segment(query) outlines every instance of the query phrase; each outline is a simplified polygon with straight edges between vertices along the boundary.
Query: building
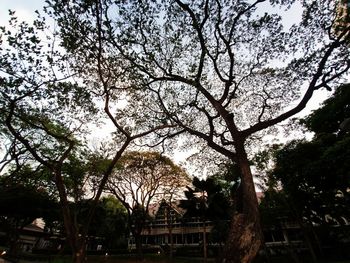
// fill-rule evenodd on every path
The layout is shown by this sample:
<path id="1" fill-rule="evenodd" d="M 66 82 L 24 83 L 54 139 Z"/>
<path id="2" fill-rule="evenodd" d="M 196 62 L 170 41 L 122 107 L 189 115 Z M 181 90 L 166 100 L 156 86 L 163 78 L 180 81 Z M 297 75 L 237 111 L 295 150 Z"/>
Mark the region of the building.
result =
<path id="1" fill-rule="evenodd" d="M 203 243 L 204 232 L 207 237 L 213 226 L 211 221 L 202 222 L 204 221 L 202 219 L 197 217 L 193 218 L 183 218 L 185 211 L 179 207 L 177 203 L 171 204 L 163 201 L 158 205 L 151 207 L 150 212 L 153 219 L 147 223 L 147 225 L 141 232 L 143 244 L 145 246 L 162 246 L 173 245 L 174 247 L 187 245 L 188 246 L 197 246 Z"/>

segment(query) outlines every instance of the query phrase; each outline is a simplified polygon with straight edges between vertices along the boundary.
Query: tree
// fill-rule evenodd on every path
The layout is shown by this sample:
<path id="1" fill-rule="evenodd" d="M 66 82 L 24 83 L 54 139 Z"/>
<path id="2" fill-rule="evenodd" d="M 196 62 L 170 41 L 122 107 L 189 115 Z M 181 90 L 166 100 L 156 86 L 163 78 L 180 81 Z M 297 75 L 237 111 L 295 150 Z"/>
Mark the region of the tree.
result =
<path id="1" fill-rule="evenodd" d="M 312 113 L 304 120 L 302 122 L 309 130 L 314 132 L 317 136 L 325 134 L 335 134 L 342 135 L 348 133 L 348 130 L 345 125 L 347 119 L 348 121 L 350 114 L 349 104 L 350 98 L 350 84 L 348 83 L 338 87 L 335 91 L 333 95 L 323 103 L 322 107 L 316 110 Z"/>
<path id="2" fill-rule="evenodd" d="M 342 124 L 350 115 L 350 94 L 349 83 L 338 87 L 332 96 L 323 103 L 322 107 L 316 110 L 302 121 L 310 131 L 314 132 L 313 140 L 294 140 L 280 147 L 274 147 L 271 151 L 274 165 L 268 172 L 268 190 L 270 198 L 273 202 L 279 201 L 279 206 L 294 219 L 298 222 L 304 233 L 311 251 L 313 251 L 313 243 L 318 246 L 320 253 L 322 253 L 320 241 L 314 230 L 313 225 L 345 224 L 344 219 L 349 218 L 350 212 L 347 205 L 350 199 L 348 191 L 350 182 L 349 166 L 347 161 L 350 157 L 349 149 L 350 145 L 349 131 L 343 129 Z M 313 261 L 317 262 L 316 256 L 314 252 Z"/>
<path id="3" fill-rule="evenodd" d="M 49 45 L 38 36 L 47 29 L 44 19 L 40 17 L 30 25 L 24 22 L 19 23 L 14 16 L 14 12 L 9 11 L 11 16 L 10 25 L 13 30 L 8 30 L 1 26 L 1 49 L 0 66 L 2 71 L 0 100 L 1 104 L 1 133 L 9 140 L 4 142 L 9 144 L 10 159 L 15 160 L 17 164 L 28 164 L 34 167 L 43 166 L 49 171 L 50 179 L 55 185 L 58 194 L 63 215 L 67 239 L 70 243 L 75 254 L 79 253 L 81 242 L 77 227 L 74 223 L 69 206 L 66 187 L 62 167 L 67 160 L 68 156 L 74 152 L 79 144 L 74 135 L 82 131 L 81 126 L 92 118 L 78 119 L 73 115 L 79 116 L 79 112 L 95 112 L 91 97 L 77 84 L 66 81 L 69 77 L 64 70 L 60 72 L 62 76 L 57 77 L 59 71 L 64 68 L 65 58 L 53 48 L 47 48 L 55 40 L 49 41 Z"/>
<path id="4" fill-rule="evenodd" d="M 97 244 L 101 244 L 104 250 L 112 249 L 124 244 L 126 245 L 125 241 L 128 233 L 127 211 L 120 201 L 110 195 L 102 197 L 98 204 L 96 208 L 96 214 L 92 220 L 92 224 L 88 232 L 90 243 L 87 245 L 91 246 L 96 246 L 92 249 L 96 249 Z M 83 226 L 91 206 L 91 199 L 85 199 L 78 202 L 72 203 L 70 204 L 75 207 L 76 213 L 76 219 L 79 225 Z M 94 240 L 95 236 L 99 239 Z"/>
<path id="5" fill-rule="evenodd" d="M 45 167 L 49 179 L 54 185 L 58 195 L 62 213 L 66 236 L 72 250 L 73 261 L 77 263 L 86 261 L 86 237 L 101 195 L 107 180 L 118 160 L 129 145 L 136 140 L 160 130 L 174 126 L 160 122 L 147 122 L 146 111 L 138 113 L 137 109 L 128 111 L 128 107 L 113 109 L 109 103 L 132 100 L 136 97 L 123 98 L 123 93 L 110 85 L 111 81 L 116 85 L 126 76 L 120 73 L 114 72 L 104 73 L 102 52 L 97 57 L 96 64 L 88 63 L 89 67 L 78 63 L 74 64 L 70 59 L 68 51 L 64 53 L 57 45 L 64 45 L 64 39 L 59 41 L 57 31 L 50 35 L 44 19 L 40 16 L 30 25 L 25 22 L 19 23 L 15 17 L 14 12 L 10 11 L 11 18 L 10 23 L 11 30 L 1 27 L 0 67 L 1 73 L 0 108 L 1 140 L 7 145 L 5 157 L 1 163 L 6 165 L 14 163 L 20 167 L 27 163 L 32 167 Z M 75 170 L 70 176 L 64 168 L 70 165 L 79 163 L 73 157 L 84 148 L 85 135 L 89 132 L 88 123 L 94 122 L 101 112 L 98 108 L 102 105 L 108 120 L 112 122 L 114 129 L 113 150 L 105 153 L 111 161 L 100 171 L 95 194 L 83 226 L 78 226 L 69 202 L 69 194 L 79 198 L 82 188 L 83 170 Z M 162 138 L 162 133 L 158 132 L 156 138 Z M 130 109 L 135 105 L 129 103 Z M 47 36 L 47 40 L 40 37 Z"/>
<path id="6" fill-rule="evenodd" d="M 299 207 L 298 211 L 302 211 L 301 216 L 306 218 L 315 223 L 319 223 L 327 219 L 327 215 L 340 222 L 342 216 L 348 217 L 349 212 L 346 205 L 349 199 L 347 190 L 349 186 L 349 166 L 347 161 L 350 156 L 349 149 L 349 132 L 341 129 L 340 124 L 350 116 L 349 108 L 350 96 L 349 84 L 338 87 L 333 96 L 324 102 L 323 106 L 308 116 L 304 122 L 315 134 L 314 138 L 310 141 L 293 141 L 279 149 L 275 154 L 275 167 L 272 172 L 271 177 L 281 182 L 285 191 L 294 198 Z"/>
<path id="7" fill-rule="evenodd" d="M 240 168 L 242 207 L 233 217 L 230 233 L 226 246 L 226 262 L 251 262 L 257 253 L 263 240 L 259 220 L 258 204 L 248 158 L 247 147 L 262 135 L 262 131 L 283 121 L 304 109 L 314 92 L 323 88 L 330 89 L 349 69 L 348 25 L 333 31 L 336 18 L 337 1 L 302 1 L 300 7 L 303 13 L 299 21 L 290 27 L 283 27 L 283 14 L 274 14 L 274 7 L 290 8 L 296 1 L 263 1 L 230 1 L 202 0 L 187 2 L 179 0 L 159 1 L 101 1 L 49 1 L 51 15 L 56 18 L 61 28 L 61 35 L 71 48 L 80 51 L 79 57 L 92 57 L 103 52 L 107 71 L 111 71 L 117 58 L 124 60 L 117 65 L 133 76 L 131 80 L 133 89 L 144 91 L 144 102 L 149 102 L 147 109 L 157 109 L 163 121 L 174 124 L 237 164 Z M 95 32 L 100 32 L 97 36 L 98 47 L 86 45 Z M 89 49 L 88 55 L 81 52 Z"/>
<path id="8" fill-rule="evenodd" d="M 135 237 L 138 252 L 141 252 L 141 232 L 145 225 L 146 220 L 149 214 L 149 205 L 153 202 L 159 202 L 162 200 L 172 201 L 174 197 L 180 195 L 185 186 L 189 184 L 189 178 L 185 171 L 180 167 L 176 165 L 167 157 L 155 152 L 126 152 L 117 164 L 117 166 L 113 174 L 110 178 L 107 184 L 107 190 L 120 200 L 127 210 L 130 221 L 134 221 L 133 233 Z"/>

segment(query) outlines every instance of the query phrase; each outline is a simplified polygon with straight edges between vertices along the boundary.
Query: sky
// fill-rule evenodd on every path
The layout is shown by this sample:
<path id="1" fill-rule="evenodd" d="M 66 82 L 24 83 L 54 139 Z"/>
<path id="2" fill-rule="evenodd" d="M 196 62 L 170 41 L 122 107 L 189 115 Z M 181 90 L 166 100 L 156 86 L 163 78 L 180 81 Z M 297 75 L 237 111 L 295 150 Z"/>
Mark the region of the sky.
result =
<path id="1" fill-rule="evenodd" d="M 8 10 L 10 9 L 16 11 L 16 15 L 20 18 L 20 20 L 32 21 L 35 17 L 35 15 L 34 11 L 42 9 L 42 8 L 44 4 L 44 0 L 0 0 L 0 25 L 6 25 L 9 17 Z"/>

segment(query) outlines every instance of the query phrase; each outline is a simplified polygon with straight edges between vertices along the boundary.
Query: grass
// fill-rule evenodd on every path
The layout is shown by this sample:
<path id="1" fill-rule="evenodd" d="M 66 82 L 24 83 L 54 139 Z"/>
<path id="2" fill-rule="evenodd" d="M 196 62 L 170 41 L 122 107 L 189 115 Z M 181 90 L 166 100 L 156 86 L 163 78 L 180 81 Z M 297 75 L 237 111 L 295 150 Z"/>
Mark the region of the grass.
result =
<path id="1" fill-rule="evenodd" d="M 103 256 L 92 256 L 88 257 L 88 263 L 141 263 L 139 262 L 146 263 L 184 263 L 201 263 L 205 261 L 201 258 L 183 257 L 175 258 L 171 260 L 163 255 L 156 255 L 145 255 L 143 259 L 139 259 L 135 256 L 128 255 L 108 256 L 107 257 Z M 286 258 L 277 258 L 276 260 L 272 259 L 271 263 L 275 263 L 290 262 L 285 260 Z M 322 261 L 322 263 L 350 263 L 350 260 L 344 260 L 342 261 Z M 206 261 L 209 263 L 213 263 L 217 261 L 211 258 Z M 61 262 L 64 263 L 69 263 L 67 262 Z M 56 263 L 61 263 L 60 261 Z"/>
<path id="2" fill-rule="evenodd" d="M 175 258 L 171 260 L 168 258 L 162 255 L 157 255 L 153 254 L 151 255 L 145 255 L 143 259 L 141 259 L 136 256 L 129 255 L 107 256 L 89 256 L 88 259 L 88 263 L 141 263 L 139 262 L 146 263 L 170 263 L 168 262 L 175 263 L 200 263 L 204 262 L 203 259 L 199 258 Z M 208 259 L 208 262 L 215 262 L 215 260 L 213 259 Z"/>
<path id="3" fill-rule="evenodd" d="M 201 263 L 205 261 L 201 258 L 186 257 L 181 257 L 175 258 L 171 260 L 164 255 L 150 254 L 146 254 L 143 259 L 139 259 L 136 255 L 109 255 L 111 256 L 92 255 L 88 256 L 88 263 Z M 68 256 L 53 256 L 48 259 L 47 257 L 45 258 L 41 257 L 24 260 L 20 260 L 20 263 L 72 263 L 71 257 L 67 255 Z M 275 257 L 271 258 L 271 263 L 281 263 L 292 262 L 289 257 Z M 342 261 L 322 261 L 322 263 L 350 263 L 350 260 L 344 260 Z M 207 262 L 210 263 L 214 263 L 215 259 L 210 258 Z M 302 259 L 304 263 L 308 262 L 306 258 Z"/>
<path id="4" fill-rule="evenodd" d="M 94 256 L 90 255 L 92 256 L 88 256 L 88 263 L 154 263 L 196 263 L 201 263 L 205 261 L 200 258 L 175 258 L 171 260 L 166 257 L 162 255 L 146 255 L 141 259 L 136 256 L 130 255 L 123 255 L 101 256 Z M 72 261 L 70 256 L 53 256 L 49 259 L 44 260 L 41 256 L 37 259 L 27 260 L 20 260 L 20 263 L 71 263 Z M 208 259 L 208 263 L 212 263 L 216 260 L 212 259 Z"/>

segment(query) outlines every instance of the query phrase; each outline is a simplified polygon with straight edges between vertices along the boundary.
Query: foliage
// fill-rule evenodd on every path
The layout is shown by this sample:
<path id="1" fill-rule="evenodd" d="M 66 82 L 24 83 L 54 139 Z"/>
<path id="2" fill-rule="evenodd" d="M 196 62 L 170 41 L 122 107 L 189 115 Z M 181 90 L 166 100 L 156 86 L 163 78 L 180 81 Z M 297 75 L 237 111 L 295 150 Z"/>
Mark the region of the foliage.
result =
<path id="1" fill-rule="evenodd" d="M 295 142 L 285 146 L 282 150 L 279 151 L 276 157 L 277 166 L 274 172 L 274 176 L 282 182 L 283 187 L 303 212 L 303 215 L 315 222 L 326 220 L 326 215 L 330 215 L 334 218 L 339 218 L 339 216 L 343 216 L 347 206 L 348 198 L 347 188 L 349 187 L 349 176 L 346 162 L 349 156 L 348 149 L 350 140 L 340 142 L 341 146 L 333 140 L 315 140 L 312 142 Z"/>
<path id="2" fill-rule="evenodd" d="M 274 191 L 273 189 L 269 189 L 264 192 L 264 196 L 261 202 L 259 207 L 261 212 L 261 218 L 263 226 L 267 229 L 280 228 L 284 223 L 289 222 L 296 222 L 296 216 L 291 206 L 294 205 L 289 203 L 287 198 L 285 195 L 284 191 Z"/>
<path id="3" fill-rule="evenodd" d="M 62 173 L 64 181 L 67 191 L 67 195 L 72 198 L 75 202 L 79 202 L 80 200 L 84 199 L 86 195 L 88 195 L 86 187 L 86 181 L 88 181 L 91 175 L 91 170 L 90 170 L 92 166 L 90 158 L 92 154 L 89 150 L 80 147 L 79 151 L 75 151 L 70 154 L 67 158 L 66 162 L 62 166 Z"/>
<path id="4" fill-rule="evenodd" d="M 192 183 L 195 188 L 187 187 L 185 193 L 186 199 L 181 201 L 180 207 L 187 209 L 186 210 L 185 216 L 190 217 L 201 217 L 212 220 L 229 218 L 229 202 L 223 193 L 220 185 L 216 184 L 212 177 L 205 180 L 201 180 L 196 177 L 195 176 Z"/>
<path id="5" fill-rule="evenodd" d="M 211 176 L 210 177 L 214 182 L 217 185 L 221 188 L 221 192 L 229 202 L 231 207 L 232 211 L 239 212 L 241 208 L 240 183 L 241 185 L 240 171 L 238 165 L 229 161 L 227 161 L 220 165 L 219 171 Z"/>
<path id="6" fill-rule="evenodd" d="M 12 30 L 1 27 L 0 67 L 2 72 L 1 79 L 1 133 L 9 138 L 9 147 L 20 147 L 19 150 L 13 149 L 13 153 L 21 152 L 24 140 L 32 148 L 36 150 L 36 155 L 44 161 L 58 159 L 65 151 L 70 141 L 75 141 L 72 131 L 81 131 L 81 125 L 92 120 L 93 115 L 87 115 L 82 120 L 82 112 L 96 113 L 90 94 L 76 83 L 66 81 L 71 76 L 66 72 L 62 70 L 67 58 L 50 45 L 55 41 L 48 36 L 46 40 L 39 36 L 47 30 L 44 18 L 39 16 L 31 26 L 25 22 L 18 22 L 13 12 L 11 12 L 10 26 Z M 22 154 L 30 152 L 27 148 Z M 13 136 L 16 131 L 17 137 Z"/>
<path id="7" fill-rule="evenodd" d="M 121 244 L 121 240 L 125 240 L 128 233 L 127 230 L 128 223 L 127 220 L 127 212 L 123 205 L 116 198 L 112 196 L 107 196 L 102 198 L 101 199 L 96 208 L 95 215 L 92 220 L 91 225 L 89 229 L 88 235 L 92 237 L 97 237 L 102 239 L 101 243 L 103 244 L 104 249 L 110 249 L 115 248 Z M 71 204 L 75 211 L 77 220 L 79 225 L 83 226 L 90 209 L 92 200 L 88 199 L 84 199 L 77 202 Z"/>
<path id="8" fill-rule="evenodd" d="M 127 212 L 125 208 L 116 198 L 112 196 L 104 197 L 101 201 L 105 211 L 106 211 L 106 217 L 104 218 L 104 222 L 100 225 L 100 229 L 98 232 L 98 236 L 101 236 L 105 238 L 106 247 L 110 249 L 120 247 L 127 238 L 129 233 L 128 225 Z"/>
<path id="9" fill-rule="evenodd" d="M 350 178 L 348 161 L 350 157 L 350 142 L 349 131 L 341 130 L 339 126 L 345 120 L 350 117 L 350 113 L 348 110 L 350 105 L 349 94 L 349 84 L 338 87 L 333 96 L 324 102 L 322 107 L 314 112 L 306 118 L 305 122 L 308 128 L 315 132 L 315 136 L 311 141 L 301 140 L 295 140 L 279 148 L 272 151 L 275 163 L 275 167 L 269 172 L 270 188 L 268 192 L 276 190 L 282 193 L 269 193 L 276 196 L 284 194 L 285 201 L 284 206 L 288 202 L 292 202 L 300 217 L 307 218 L 309 221 L 317 223 L 344 223 L 343 218 L 349 218 L 349 208 L 348 210 Z M 282 189 L 277 188 L 280 182 Z"/>
<path id="10" fill-rule="evenodd" d="M 2 216 L 5 220 L 11 218 L 19 221 L 18 227 L 22 227 L 30 223 L 35 219 L 40 217 L 44 217 L 48 210 L 55 206 L 55 201 L 51 199 L 44 189 L 38 189 L 34 187 L 31 187 L 18 184 L 14 185 L 6 185 L 1 182 L 0 207 L 0 212 Z"/>
<path id="11" fill-rule="evenodd" d="M 317 134 L 328 133 L 335 133 L 339 132 L 341 128 L 341 124 L 350 117 L 350 84 L 344 84 L 336 89 L 333 95 L 323 103 L 323 106 L 315 111 L 306 118 L 305 123 L 306 127 Z"/>

